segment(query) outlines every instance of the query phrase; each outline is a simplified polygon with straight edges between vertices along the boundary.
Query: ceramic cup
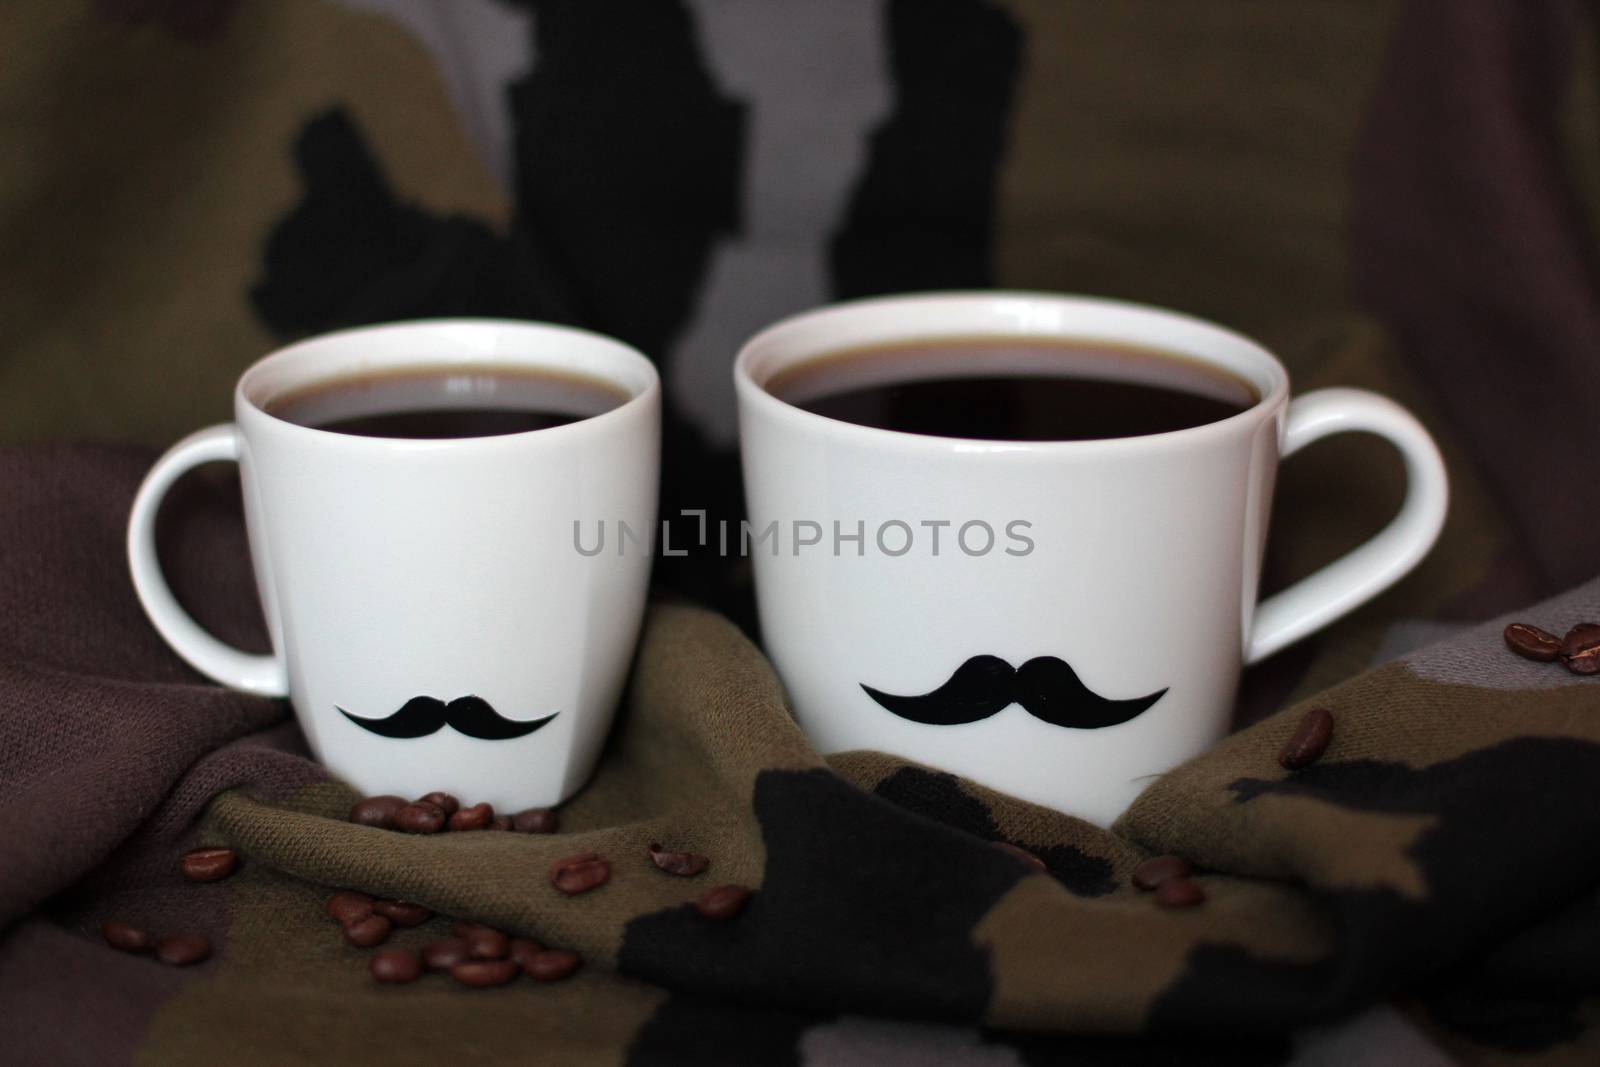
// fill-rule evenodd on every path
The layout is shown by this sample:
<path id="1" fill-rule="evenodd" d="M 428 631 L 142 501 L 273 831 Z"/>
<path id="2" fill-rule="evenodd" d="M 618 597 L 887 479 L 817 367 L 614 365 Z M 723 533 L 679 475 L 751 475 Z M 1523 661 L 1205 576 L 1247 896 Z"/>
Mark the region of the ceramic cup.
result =
<path id="1" fill-rule="evenodd" d="M 1324 389 L 1290 401 L 1288 375 L 1269 351 L 1235 333 L 1185 315 L 1107 300 L 996 291 L 864 299 L 782 320 L 749 341 L 735 360 L 741 444 L 762 639 L 804 731 L 824 754 L 866 748 L 896 754 L 1101 824 L 1113 821 L 1153 777 L 1214 744 L 1228 729 L 1240 670 L 1345 614 L 1407 573 L 1431 549 L 1446 515 L 1447 481 L 1438 449 L 1416 419 L 1389 399 L 1351 388 Z M 1055 442 L 971 440 L 909 434 L 839 421 L 800 409 L 765 388 L 779 372 L 842 350 L 924 338 L 1084 339 L 1157 349 L 1212 366 L 1248 383 L 1259 399 L 1241 413 L 1193 428 L 1146 436 Z M 1340 432 L 1368 432 L 1391 441 L 1403 457 L 1409 484 L 1401 512 L 1374 538 L 1294 586 L 1257 603 L 1257 583 L 1278 460 L 1318 439 Z M 879 362 L 875 373 L 917 377 L 917 360 Z M 981 359 L 939 373 L 983 375 Z"/>
<path id="2" fill-rule="evenodd" d="M 234 423 L 203 429 L 177 444 L 154 465 L 137 494 L 129 523 L 128 551 L 135 589 L 156 630 L 194 668 L 229 687 L 291 700 L 312 751 L 328 768 L 364 793 L 415 797 L 438 788 L 506 811 L 556 804 L 578 789 L 593 768 L 629 666 L 645 605 L 649 557 L 582 554 L 575 549 L 574 522 L 600 517 L 648 531 L 655 517 L 659 452 L 660 384 L 651 362 L 619 341 L 567 327 L 483 320 L 439 320 L 354 329 L 303 341 L 268 356 L 244 372 L 234 393 Z M 544 370 L 601 380 L 628 398 L 613 409 L 560 426 L 506 435 L 438 440 L 354 436 L 290 423 L 267 412 L 274 398 L 335 378 L 451 365 Z M 177 603 L 159 569 L 154 542 L 155 515 L 168 486 L 196 464 L 231 460 L 239 464 L 250 549 L 273 652 L 255 656 L 227 646 L 201 629 Z"/>

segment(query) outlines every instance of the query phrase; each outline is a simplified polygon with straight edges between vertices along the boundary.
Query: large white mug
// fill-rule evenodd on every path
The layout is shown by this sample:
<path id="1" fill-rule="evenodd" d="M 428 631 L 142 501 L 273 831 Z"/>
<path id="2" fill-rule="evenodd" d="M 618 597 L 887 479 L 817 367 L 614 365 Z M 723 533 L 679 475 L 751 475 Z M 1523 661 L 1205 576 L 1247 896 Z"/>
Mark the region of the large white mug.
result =
<path id="1" fill-rule="evenodd" d="M 440 320 L 359 328 L 301 341 L 264 358 L 243 373 L 234 394 L 234 422 L 199 431 L 172 447 L 149 472 L 135 499 L 127 536 L 135 590 L 157 630 L 195 669 L 232 688 L 290 698 L 314 755 L 362 793 L 413 796 L 439 789 L 504 810 L 558 804 L 590 774 L 614 713 L 642 621 L 650 561 L 646 555 L 580 554 L 573 523 L 597 517 L 647 531 L 655 517 L 659 452 L 660 387 L 653 364 L 631 348 L 604 336 L 558 326 L 486 320 Z M 582 376 L 616 390 L 617 406 L 564 425 L 496 436 L 438 439 L 367 437 L 298 425 L 268 412 L 275 399 L 337 378 L 454 367 L 463 375 L 498 369 Z M 174 599 L 156 560 L 154 523 L 163 494 L 190 467 L 222 459 L 238 461 L 251 554 L 273 652 L 258 656 L 229 647 L 201 629 Z"/>
<path id="2" fill-rule="evenodd" d="M 987 291 L 860 300 L 799 315 L 758 333 L 739 353 L 734 372 L 761 635 L 803 729 L 823 753 L 867 748 L 897 754 L 1101 824 L 1113 821 L 1153 777 L 1205 749 L 1227 732 L 1241 668 L 1320 628 L 1391 585 L 1428 553 L 1446 517 L 1448 486 L 1438 449 L 1418 421 L 1388 398 L 1344 387 L 1313 392 L 1290 402 L 1287 372 L 1268 351 L 1238 334 L 1184 315 L 1111 300 Z M 926 436 L 844 422 L 804 410 L 767 390 L 775 375 L 851 348 L 974 337 L 1079 340 L 1155 349 L 1208 365 L 1250 385 L 1255 401 L 1236 415 L 1175 432 L 1094 440 L 998 441 Z M 1385 529 L 1347 555 L 1258 605 L 1257 584 L 1278 460 L 1320 438 L 1347 430 L 1379 434 L 1399 448 L 1409 479 L 1403 508 Z M 931 376 L 928 363 L 913 359 L 838 361 L 833 388 Z M 976 357 L 936 368 L 940 377 L 996 373 Z"/>

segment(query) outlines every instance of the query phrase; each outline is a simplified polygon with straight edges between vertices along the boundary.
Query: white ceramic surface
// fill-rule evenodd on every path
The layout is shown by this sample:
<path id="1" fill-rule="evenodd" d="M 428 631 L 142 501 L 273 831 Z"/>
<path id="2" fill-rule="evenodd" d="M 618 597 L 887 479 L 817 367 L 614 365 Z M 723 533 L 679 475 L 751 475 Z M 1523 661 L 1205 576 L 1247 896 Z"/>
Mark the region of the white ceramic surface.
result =
<path id="1" fill-rule="evenodd" d="M 579 788 L 592 769 L 624 682 L 644 610 L 650 559 L 642 553 L 585 557 L 574 548 L 573 522 L 622 521 L 643 532 L 654 522 L 659 458 L 660 385 L 650 361 L 618 341 L 564 327 L 485 320 L 437 320 L 349 330 L 304 341 L 264 358 L 243 375 L 235 393 L 235 422 L 202 430 L 174 446 L 150 471 L 134 502 L 127 544 L 135 587 L 157 631 L 196 669 L 226 685 L 265 695 L 290 697 L 316 758 L 363 793 L 414 796 L 439 788 L 504 811 L 558 803 Z M 296 425 L 264 412 L 271 398 L 313 382 L 360 372 L 448 364 L 571 371 L 612 383 L 631 399 L 604 413 L 563 426 L 503 436 L 441 440 L 360 438 Z M 155 559 L 153 528 L 161 497 L 178 476 L 198 463 L 238 460 L 252 557 L 274 652 L 255 656 L 227 646 L 202 630 L 174 600 Z M 448 723 L 425 736 L 378 736 L 348 718 L 385 719 L 418 696 L 447 703 L 469 695 L 484 699 L 504 719 L 525 723 L 555 715 L 535 732 L 496 741 L 464 734 Z"/>
<path id="2" fill-rule="evenodd" d="M 1325 625 L 1381 591 L 1412 568 L 1434 544 L 1447 510 L 1447 482 L 1439 452 L 1419 422 L 1389 399 L 1353 389 L 1326 389 L 1290 401 L 1287 373 L 1268 352 L 1240 335 L 1183 315 L 1106 300 L 1024 293 L 950 293 L 871 299 L 826 308 L 782 321 L 747 342 L 734 366 L 747 503 L 753 530 L 806 520 L 827 530 L 822 546 L 753 551 L 763 642 L 787 689 L 800 725 L 824 753 L 867 748 L 895 753 L 1096 822 L 1109 825 L 1152 778 L 1213 744 L 1228 729 L 1240 669 Z M 807 412 L 774 397 L 763 386 L 784 369 L 840 349 L 909 339 L 972 336 L 1064 337 L 1112 341 L 1172 351 L 1228 371 L 1252 384 L 1261 400 L 1234 417 L 1175 433 L 1077 442 L 999 442 L 918 436 L 845 423 Z M 1257 604 L 1257 581 L 1278 460 L 1316 439 L 1348 430 L 1376 433 L 1398 446 L 1409 477 L 1408 493 L 1399 515 L 1373 539 L 1295 586 Z M 1037 656 L 1063 659 L 1094 695 L 1117 701 L 1163 692 L 1147 710 L 1117 724 L 1081 729 L 1044 720 L 1015 702 L 976 722 L 932 724 L 892 714 L 863 687 L 899 696 L 931 693 L 975 656 L 995 656 L 1017 668 Z M 997 532 L 995 549 L 971 555 L 953 540 L 963 522 L 987 521 Z M 891 557 L 875 543 L 877 530 L 898 519 L 918 536 L 911 551 Z M 833 521 L 848 535 L 864 522 L 866 545 L 830 551 Z M 1006 536 L 1005 523 L 1024 519 L 1032 551 Z M 925 521 L 949 521 L 935 557 Z M 888 526 L 887 548 L 900 549 L 903 532 Z M 967 547 L 982 548 L 984 532 L 973 526 Z"/>

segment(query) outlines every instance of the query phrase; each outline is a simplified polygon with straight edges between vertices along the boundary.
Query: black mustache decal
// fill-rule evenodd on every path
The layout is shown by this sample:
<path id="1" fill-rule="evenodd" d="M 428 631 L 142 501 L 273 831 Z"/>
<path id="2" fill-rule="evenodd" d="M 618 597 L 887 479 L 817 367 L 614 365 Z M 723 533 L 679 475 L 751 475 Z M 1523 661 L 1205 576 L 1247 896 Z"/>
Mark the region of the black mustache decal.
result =
<path id="1" fill-rule="evenodd" d="M 357 726 L 384 737 L 406 739 L 428 736 L 447 725 L 464 735 L 483 740 L 503 740 L 523 737 L 539 729 L 554 719 L 559 712 L 539 719 L 520 721 L 508 719 L 497 713 L 489 703 L 481 698 L 469 695 L 445 702 L 432 697 L 420 696 L 408 700 L 399 710 L 385 718 L 373 719 L 356 716 L 336 705 L 337 710 Z"/>
<path id="2" fill-rule="evenodd" d="M 937 689 L 919 696 L 901 696 L 885 693 L 862 684 L 861 688 L 882 707 L 905 719 L 931 725 L 957 725 L 983 720 L 1013 703 L 1021 704 L 1031 715 L 1057 726 L 1080 729 L 1101 728 L 1127 722 L 1152 706 L 1167 692 L 1165 688 L 1144 697 L 1122 700 L 1107 699 L 1087 688 L 1066 661 L 1051 656 L 1033 658 L 1016 669 L 999 657 L 983 655 L 968 659 Z"/>

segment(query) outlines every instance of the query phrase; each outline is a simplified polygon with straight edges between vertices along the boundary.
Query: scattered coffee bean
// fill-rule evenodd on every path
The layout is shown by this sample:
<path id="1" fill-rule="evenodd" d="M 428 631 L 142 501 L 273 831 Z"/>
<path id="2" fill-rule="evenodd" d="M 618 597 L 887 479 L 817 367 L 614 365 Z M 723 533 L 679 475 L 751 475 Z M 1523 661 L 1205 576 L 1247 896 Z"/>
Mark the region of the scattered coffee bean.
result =
<path id="1" fill-rule="evenodd" d="M 1546 662 L 1555 660 L 1561 652 L 1561 641 L 1554 635 L 1532 625 L 1520 623 L 1512 623 L 1504 628 L 1503 637 L 1506 644 L 1513 652 L 1528 659 Z"/>
<path id="2" fill-rule="evenodd" d="M 349 814 L 349 821 L 360 825 L 383 829 L 392 829 L 394 815 L 408 803 L 404 798 L 392 795 L 381 795 L 362 799 L 351 807 Z"/>
<path id="3" fill-rule="evenodd" d="M 380 983 L 391 984 L 406 984 L 417 980 L 422 974 L 421 962 L 415 953 L 401 949 L 388 949 L 373 955 L 369 966 L 372 977 Z"/>
<path id="4" fill-rule="evenodd" d="M 1590 648 L 1566 659 L 1566 668 L 1576 675 L 1592 675 L 1592 673 L 1600 673 L 1600 648 Z"/>
<path id="5" fill-rule="evenodd" d="M 196 933 L 168 935 L 155 942 L 154 955 L 156 959 L 165 964 L 183 966 L 201 962 L 211 955 L 212 947 L 208 939 L 203 935 Z"/>
<path id="6" fill-rule="evenodd" d="M 501 931 L 486 927 L 481 927 L 464 935 L 463 939 L 466 943 L 469 959 L 503 959 L 508 955 L 510 946 L 508 936 Z"/>
<path id="7" fill-rule="evenodd" d="M 1569 658 L 1565 662 L 1567 669 L 1576 675 L 1592 675 L 1600 673 L 1600 647 Z"/>
<path id="8" fill-rule="evenodd" d="M 1572 627 L 1561 641 L 1559 652 L 1561 656 L 1569 658 L 1589 649 L 1600 645 L 1600 623 L 1579 623 Z"/>
<path id="9" fill-rule="evenodd" d="M 484 988 L 502 985 L 512 980 L 519 972 L 518 964 L 508 958 L 494 960 L 472 960 L 458 964 L 450 968 L 451 975 L 461 984 L 475 988 Z"/>
<path id="10" fill-rule="evenodd" d="M 1323 754 L 1331 738 L 1334 723 L 1332 714 L 1326 708 L 1313 708 L 1304 715 L 1294 733 L 1282 748 L 1279 757 L 1280 766 L 1292 770 L 1302 769 L 1317 761 Z"/>
<path id="11" fill-rule="evenodd" d="M 488 828 L 495 831 L 511 831 L 513 827 L 513 823 L 511 817 L 503 815 L 496 815 Z"/>
<path id="12" fill-rule="evenodd" d="M 527 973 L 530 961 L 544 950 L 543 946 L 531 939 L 523 937 L 510 939 L 508 957 L 514 961 Z"/>
<path id="13" fill-rule="evenodd" d="M 150 938 L 144 931 L 117 920 L 107 920 L 101 927 L 102 936 L 109 945 L 122 951 L 135 953 L 147 951 L 151 945 Z"/>
<path id="14" fill-rule="evenodd" d="M 694 903 L 695 910 L 704 917 L 719 920 L 730 919 L 738 915 L 745 907 L 752 894 L 750 889 L 737 885 L 722 885 L 709 890 Z"/>
<path id="15" fill-rule="evenodd" d="M 404 901 L 378 900 L 371 905 L 372 912 L 387 918 L 397 927 L 406 928 L 414 927 L 426 922 L 433 917 L 433 911 L 422 905 Z"/>
<path id="16" fill-rule="evenodd" d="M 373 914 L 375 900 L 370 895 L 355 891 L 342 891 L 329 898 L 325 904 L 324 910 L 327 915 L 343 926 L 366 919 Z"/>
<path id="17" fill-rule="evenodd" d="M 610 863 L 598 854 L 586 853 L 555 861 L 550 870 L 551 881 L 559 891 L 570 896 L 589 891 L 607 883 L 610 873 Z"/>
<path id="18" fill-rule="evenodd" d="M 1193 906 L 1202 903 L 1206 898 L 1204 891 L 1197 883 L 1185 878 L 1173 878 L 1162 883 L 1155 891 L 1156 902 L 1161 906 L 1172 908 Z"/>
<path id="19" fill-rule="evenodd" d="M 448 828 L 452 831 L 463 831 L 486 829 L 494 819 L 493 808 L 487 802 L 460 808 L 448 817 Z"/>
<path id="20" fill-rule="evenodd" d="M 451 938 L 430 943 L 424 947 L 422 957 L 429 970 L 448 970 L 454 966 L 469 960 L 467 941 L 460 938 Z"/>
<path id="21" fill-rule="evenodd" d="M 1157 889 L 1166 882 L 1179 879 L 1187 879 L 1192 872 L 1191 865 L 1183 858 L 1173 855 L 1162 855 L 1150 859 L 1137 866 L 1132 874 L 1132 882 L 1139 889 L 1148 891 Z"/>
<path id="22" fill-rule="evenodd" d="M 507 955 L 509 948 L 509 936 L 493 927 L 480 923 L 468 921 L 457 921 L 452 924 L 451 930 L 453 938 L 461 941 L 466 947 L 469 958 L 501 958 Z"/>
<path id="23" fill-rule="evenodd" d="M 581 959 L 577 953 L 567 950 L 552 949 L 537 953 L 523 968 L 530 977 L 537 981 L 545 982 L 561 980 L 570 976 L 580 967 Z"/>
<path id="24" fill-rule="evenodd" d="M 650 857 L 655 866 L 663 872 L 680 876 L 692 876 L 700 874 L 709 867 L 710 861 L 707 856 L 693 853 L 666 851 L 659 844 L 652 842 L 648 847 Z"/>
<path id="25" fill-rule="evenodd" d="M 1037 871 L 1047 871 L 1046 865 L 1040 857 L 1024 849 L 1005 841 L 990 841 L 992 847 L 1026 864 Z"/>
<path id="26" fill-rule="evenodd" d="M 215 882 L 227 877 L 237 868 L 237 855 L 229 848 L 197 848 L 185 853 L 180 862 L 180 867 L 184 877 L 193 882 Z"/>
<path id="27" fill-rule="evenodd" d="M 458 799 L 453 795 L 440 791 L 430 792 L 430 793 L 419 799 L 419 802 L 432 804 L 443 812 L 447 818 L 455 813 L 461 807 Z"/>
<path id="28" fill-rule="evenodd" d="M 1600 624 L 1586 623 L 1573 627 L 1562 641 L 1560 653 L 1569 671 L 1582 675 L 1592 675 L 1600 672 Z"/>
<path id="29" fill-rule="evenodd" d="M 346 941 L 353 946 L 364 948 L 370 948 L 382 943 L 389 938 L 392 928 L 392 923 L 387 917 L 372 913 L 367 918 L 343 925 L 343 930 Z"/>
<path id="30" fill-rule="evenodd" d="M 401 832 L 416 834 L 430 834 L 438 832 L 444 828 L 447 817 L 442 809 L 429 802 L 415 802 L 398 809 L 393 818 L 393 828 Z"/>
<path id="31" fill-rule="evenodd" d="M 556 811 L 549 809 L 531 809 L 516 814 L 512 818 L 512 827 L 516 832 L 534 834 L 546 834 L 558 832 L 559 818 Z"/>

